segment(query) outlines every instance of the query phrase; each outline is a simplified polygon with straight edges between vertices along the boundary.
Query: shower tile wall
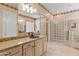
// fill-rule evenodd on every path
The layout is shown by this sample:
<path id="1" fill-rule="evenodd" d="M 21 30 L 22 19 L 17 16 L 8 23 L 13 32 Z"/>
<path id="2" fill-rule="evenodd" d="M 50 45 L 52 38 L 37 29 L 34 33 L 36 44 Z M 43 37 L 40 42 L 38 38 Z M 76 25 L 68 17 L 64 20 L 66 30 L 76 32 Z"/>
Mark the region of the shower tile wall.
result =
<path id="1" fill-rule="evenodd" d="M 50 28 L 51 33 L 51 37 L 50 35 L 51 40 L 69 40 L 73 41 L 71 40 L 75 41 L 79 41 L 79 12 L 73 12 L 75 13 L 70 13 L 62 15 L 58 15 L 53 17 L 53 21 L 51 21 L 51 25 L 50 27 L 51 29 Z M 70 27 L 74 24 L 73 23 L 76 23 L 76 28 L 75 28 Z"/>
<path id="2" fill-rule="evenodd" d="M 50 40 L 56 40 L 56 24 L 55 23 L 51 21 L 50 24 Z"/>
<path id="3" fill-rule="evenodd" d="M 56 16 L 54 16 L 53 21 L 51 23 L 51 40 L 65 40 L 66 39 L 64 27 L 65 25 L 65 23 L 63 19 L 64 19 L 63 15 L 58 16 L 60 15 Z"/>
<path id="4" fill-rule="evenodd" d="M 57 30 L 56 33 L 57 31 L 56 35 L 58 36 L 56 36 L 58 40 L 63 40 L 64 38 L 64 22 L 62 21 L 58 23 L 57 26 Z"/>

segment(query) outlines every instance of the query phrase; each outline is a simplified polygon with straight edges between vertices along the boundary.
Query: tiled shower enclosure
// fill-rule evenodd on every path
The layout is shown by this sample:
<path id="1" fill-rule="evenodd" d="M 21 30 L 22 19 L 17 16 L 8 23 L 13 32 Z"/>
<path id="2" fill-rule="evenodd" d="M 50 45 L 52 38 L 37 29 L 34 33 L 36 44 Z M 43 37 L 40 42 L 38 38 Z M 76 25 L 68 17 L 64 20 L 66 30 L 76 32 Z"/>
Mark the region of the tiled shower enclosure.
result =
<path id="1" fill-rule="evenodd" d="M 50 39 L 53 40 L 64 40 L 75 41 L 79 41 L 79 17 L 78 16 L 79 12 L 74 12 L 72 13 L 65 14 L 53 16 L 52 22 L 51 20 L 50 23 Z"/>

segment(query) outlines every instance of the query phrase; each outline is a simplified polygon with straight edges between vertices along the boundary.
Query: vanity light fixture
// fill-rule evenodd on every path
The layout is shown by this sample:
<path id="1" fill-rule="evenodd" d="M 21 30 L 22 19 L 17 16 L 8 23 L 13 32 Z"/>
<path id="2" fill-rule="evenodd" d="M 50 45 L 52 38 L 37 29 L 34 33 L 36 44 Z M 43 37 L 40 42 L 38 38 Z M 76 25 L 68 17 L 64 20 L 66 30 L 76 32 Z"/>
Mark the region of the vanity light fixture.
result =
<path id="1" fill-rule="evenodd" d="M 33 7 L 31 5 L 30 7 L 29 10 L 30 8 L 30 13 L 33 14 Z"/>
<path id="2" fill-rule="evenodd" d="M 36 13 L 36 8 L 33 8 L 32 5 L 31 5 L 27 3 L 22 3 L 21 6 L 22 4 L 23 11 L 27 10 L 27 13 L 32 13 L 30 14 Z"/>
<path id="3" fill-rule="evenodd" d="M 28 9 L 29 8 L 29 4 L 26 4 L 25 7 L 26 8 Z"/>
<path id="4" fill-rule="evenodd" d="M 27 10 L 26 9 L 24 4 L 21 4 L 22 6 L 23 11 Z"/>
<path id="5" fill-rule="evenodd" d="M 33 11 L 33 7 L 31 5 L 30 10 Z"/>

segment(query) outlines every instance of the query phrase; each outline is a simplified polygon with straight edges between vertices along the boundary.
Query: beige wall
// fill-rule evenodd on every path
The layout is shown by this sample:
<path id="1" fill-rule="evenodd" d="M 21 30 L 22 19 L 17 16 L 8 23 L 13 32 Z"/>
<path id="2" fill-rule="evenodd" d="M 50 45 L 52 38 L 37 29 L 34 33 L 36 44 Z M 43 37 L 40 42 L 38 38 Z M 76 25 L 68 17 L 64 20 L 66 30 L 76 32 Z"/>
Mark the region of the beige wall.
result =
<path id="1" fill-rule="evenodd" d="M 54 25 L 52 25 L 53 24 L 53 16 L 49 14 L 45 17 L 48 19 L 48 40 L 50 41 L 52 38 L 52 32 L 53 34 L 55 29 Z M 52 26 L 51 28 L 51 24 Z M 53 36 L 53 38 L 54 38 L 54 37 Z"/>

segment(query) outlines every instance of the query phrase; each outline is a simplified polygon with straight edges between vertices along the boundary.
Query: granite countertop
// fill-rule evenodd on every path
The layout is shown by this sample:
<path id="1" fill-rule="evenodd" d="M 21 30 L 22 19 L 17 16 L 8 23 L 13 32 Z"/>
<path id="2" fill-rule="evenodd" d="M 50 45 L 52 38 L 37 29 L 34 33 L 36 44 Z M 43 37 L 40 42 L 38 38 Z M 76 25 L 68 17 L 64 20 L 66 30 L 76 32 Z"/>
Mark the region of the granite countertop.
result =
<path id="1" fill-rule="evenodd" d="M 30 42 L 38 39 L 38 38 L 31 38 L 27 37 L 25 38 L 24 38 L 13 40 L 6 41 L 0 42 L 0 51 L 6 49 L 16 46 L 22 44 Z M 45 37 L 46 36 L 39 36 L 39 38 Z"/>

